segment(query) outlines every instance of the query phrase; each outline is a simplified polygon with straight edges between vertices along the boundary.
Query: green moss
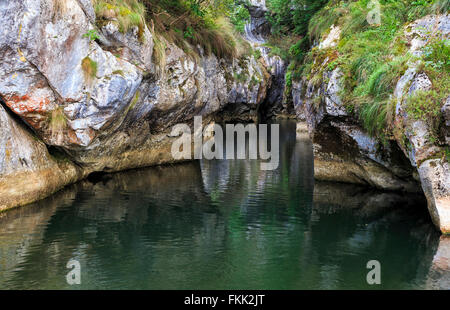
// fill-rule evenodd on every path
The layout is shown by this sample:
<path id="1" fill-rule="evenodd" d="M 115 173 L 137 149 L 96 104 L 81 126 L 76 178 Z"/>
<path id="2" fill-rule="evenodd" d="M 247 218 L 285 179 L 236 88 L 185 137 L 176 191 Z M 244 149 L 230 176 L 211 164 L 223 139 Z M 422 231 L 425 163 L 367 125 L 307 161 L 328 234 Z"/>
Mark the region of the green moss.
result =
<path id="1" fill-rule="evenodd" d="M 87 81 L 91 81 L 96 77 L 98 68 L 98 63 L 93 60 L 87 56 L 82 61 L 81 65 L 85 78 Z"/>
<path id="2" fill-rule="evenodd" d="M 312 41 L 317 41 L 324 36 L 333 24 L 342 28 L 341 37 L 336 47 L 332 49 L 323 49 L 313 48 L 305 56 L 302 64 L 294 63 L 296 68 L 290 68 L 291 78 L 294 72 L 300 72 L 301 77 L 317 87 L 324 82 L 324 73 L 339 67 L 343 73 L 343 89 L 341 93 L 347 111 L 357 117 L 370 134 L 384 140 L 392 138 L 394 106 L 392 95 L 399 78 L 405 73 L 412 56 L 407 54 L 408 48 L 403 28 L 408 22 L 436 11 L 448 6 L 449 1 L 445 0 L 408 1 L 404 0 L 381 1 L 381 25 L 369 25 L 366 18 L 370 9 L 367 0 L 357 1 L 331 1 L 311 19 L 308 32 Z M 411 109 L 416 117 L 428 120 L 435 114 L 433 122 L 438 123 L 438 111 L 449 88 L 449 64 L 448 57 L 450 53 L 448 40 L 442 40 L 439 33 L 427 34 L 430 39 L 424 50 L 424 57 L 421 70 L 425 72 L 432 81 L 433 91 L 409 99 Z M 426 95 L 433 103 L 427 105 L 423 101 Z M 432 128 L 438 128 L 436 123 Z"/>
<path id="3" fill-rule="evenodd" d="M 256 59 L 262 58 L 261 57 L 261 51 L 258 49 L 254 49 L 253 54 L 253 55 L 255 58 Z"/>
<path id="4" fill-rule="evenodd" d="M 252 89 L 260 83 L 260 79 L 257 77 L 255 76 L 257 75 L 253 75 L 252 74 L 251 79 L 249 83 L 249 88 Z"/>
<path id="5" fill-rule="evenodd" d="M 240 83 L 244 83 L 246 82 L 248 78 L 248 74 L 244 71 L 243 71 L 239 73 L 234 73 L 233 77 L 236 82 Z"/>
<path id="6" fill-rule="evenodd" d="M 67 119 L 65 115 L 62 107 L 57 107 L 53 111 L 52 110 L 48 116 L 48 126 L 49 130 L 53 133 L 57 133 L 62 131 L 66 129 L 67 127 Z"/>
<path id="7" fill-rule="evenodd" d="M 135 95 L 132 101 L 131 102 L 130 107 L 129 105 L 129 110 L 132 110 L 134 108 L 138 101 L 140 96 L 140 91 L 138 91 L 140 90 L 136 91 Z"/>
<path id="8" fill-rule="evenodd" d="M 414 95 L 407 98 L 406 111 L 411 118 L 415 120 L 424 120 L 427 124 L 430 129 L 430 136 L 429 138 L 432 143 L 437 143 L 439 135 L 439 130 L 440 126 L 443 121 L 443 117 L 441 111 L 442 106 L 444 101 L 444 97 L 449 94 L 444 95 L 432 89 L 427 91 L 417 91 Z"/>
<path id="9" fill-rule="evenodd" d="M 119 75 L 123 77 L 125 77 L 125 75 L 123 71 L 124 70 L 116 70 L 111 73 L 114 75 Z"/>

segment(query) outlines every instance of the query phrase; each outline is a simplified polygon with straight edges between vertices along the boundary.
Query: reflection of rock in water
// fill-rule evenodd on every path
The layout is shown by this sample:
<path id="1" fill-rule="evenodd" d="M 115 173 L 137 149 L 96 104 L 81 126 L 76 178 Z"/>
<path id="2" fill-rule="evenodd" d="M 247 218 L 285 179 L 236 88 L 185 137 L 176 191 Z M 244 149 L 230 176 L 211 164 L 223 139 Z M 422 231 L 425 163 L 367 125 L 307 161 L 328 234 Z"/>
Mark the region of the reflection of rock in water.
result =
<path id="1" fill-rule="evenodd" d="M 93 175 L 87 180 L 74 185 L 32 207 L 6 213 L 0 221 L 0 249 L 7 271 L 0 270 L 0 280 L 9 288 L 68 288 L 60 274 L 69 258 L 78 259 L 90 269 L 85 282 L 86 288 L 172 288 L 177 287 L 222 288 L 215 279 L 237 270 L 239 276 L 250 270 L 266 281 L 272 262 L 282 266 L 277 272 L 287 279 L 296 271 L 302 279 L 289 284 L 301 288 L 347 288 L 344 284 L 359 286 L 354 280 L 357 264 L 374 254 L 380 255 L 385 274 L 390 274 L 389 284 L 394 288 L 415 287 L 448 288 L 448 252 L 430 222 L 421 196 L 391 192 L 379 192 L 348 184 L 313 182 L 313 154 L 311 140 L 296 136 L 296 123 L 287 121 L 280 123 L 280 165 L 275 171 L 260 171 L 258 160 L 240 160 L 204 161 L 103 175 Z M 254 259 L 267 268 L 253 269 L 252 263 Z M 33 211 L 29 218 L 19 212 Z M 214 281 L 208 277 L 214 274 Z"/>
<path id="2" fill-rule="evenodd" d="M 429 289 L 450 289 L 450 237 L 441 236 L 436 252 L 433 258 L 429 272 L 427 281 L 426 286 Z"/>
<path id="3" fill-rule="evenodd" d="M 41 243 L 44 237 L 45 230 L 51 218 L 54 214 L 58 207 L 73 199 L 74 197 L 74 191 L 63 190 L 43 201 L 29 205 L 25 208 L 16 208 L 0 214 L 0 279 L 8 279 L 10 275 L 6 274 L 16 268 L 21 264 L 24 263 L 29 252 L 32 247 Z M 0 280 L 0 289 L 2 288 Z"/>
<path id="4" fill-rule="evenodd" d="M 112 174 L 104 175 L 103 178 L 96 182 L 84 181 L 79 184 L 77 196 L 78 201 L 84 201 L 88 202 L 94 199 L 98 202 L 94 206 L 88 203 L 80 205 L 78 209 L 78 215 L 84 218 L 115 222 L 125 221 L 143 224 L 147 217 L 148 200 L 156 201 L 169 206 L 178 206 L 183 204 L 187 200 L 194 200 L 200 202 L 205 201 L 205 197 L 202 193 L 202 184 L 200 171 L 198 162 L 193 162 L 172 166 L 161 166 Z M 125 195 L 127 203 L 123 202 Z"/>
<path id="5" fill-rule="evenodd" d="M 308 193 L 312 191 L 313 185 L 313 166 L 312 145 L 309 139 L 295 141 L 295 129 L 296 123 L 288 120 L 283 120 L 278 122 L 280 132 L 279 143 L 279 164 L 277 169 L 264 171 L 260 169 L 261 160 L 251 160 L 247 159 L 239 160 L 202 160 L 200 163 L 202 176 L 203 186 L 213 202 L 230 204 L 231 202 L 240 204 L 244 210 L 248 204 L 254 204 L 254 200 L 274 191 L 281 190 L 288 191 L 287 187 L 282 189 L 276 188 L 285 180 L 289 181 L 284 185 L 295 184 L 301 184 L 294 190 L 304 193 Z M 258 139 L 257 144 L 267 146 L 269 150 L 272 150 L 271 140 L 267 139 L 270 135 L 269 131 L 267 136 Z M 248 157 L 249 151 L 249 138 L 245 140 L 246 157 Z M 235 141 L 235 154 L 237 148 L 236 139 Z M 224 147 L 224 154 L 226 154 L 226 147 Z"/>
<path id="6" fill-rule="evenodd" d="M 397 208 L 419 208 L 426 209 L 426 201 L 422 195 L 408 193 L 381 191 L 374 190 L 366 187 L 350 184 L 316 181 L 314 188 L 314 210 L 319 213 L 330 214 L 338 212 L 344 209 L 354 209 L 355 215 L 366 218 L 375 217 L 388 211 L 391 211 Z"/>

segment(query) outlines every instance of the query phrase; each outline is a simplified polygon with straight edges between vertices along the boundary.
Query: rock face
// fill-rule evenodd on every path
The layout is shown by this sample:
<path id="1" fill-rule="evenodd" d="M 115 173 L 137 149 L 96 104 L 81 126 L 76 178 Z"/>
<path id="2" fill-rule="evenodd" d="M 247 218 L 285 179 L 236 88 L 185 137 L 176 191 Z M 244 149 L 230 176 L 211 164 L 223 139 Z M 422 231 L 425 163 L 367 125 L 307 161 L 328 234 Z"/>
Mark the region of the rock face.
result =
<path id="1" fill-rule="evenodd" d="M 429 211 L 436 226 L 444 233 L 450 233 L 450 172 L 448 160 L 444 155 L 449 143 L 449 128 L 450 122 L 449 97 L 441 109 L 444 119 L 442 130 L 446 145 L 438 145 L 432 138 L 432 130 L 424 120 L 417 120 L 406 112 L 405 98 L 420 90 L 429 90 L 432 86 L 429 78 L 417 69 L 417 64 L 410 62 L 409 68 L 399 80 L 393 95 L 397 102 L 395 109 L 395 139 L 386 146 L 376 139 L 369 136 L 361 127 L 355 117 L 348 113 L 342 103 L 339 94 L 342 89 L 342 74 L 339 68 L 332 70 L 323 70 L 323 82 L 317 85 L 311 80 L 294 81 L 292 87 L 292 96 L 297 119 L 306 123 L 314 143 L 315 161 L 315 178 L 321 180 L 365 184 L 384 189 L 412 192 L 422 190 L 427 198 Z M 450 15 L 433 16 L 426 17 L 407 26 L 406 37 L 410 44 L 410 53 L 419 56 L 430 32 L 448 38 L 450 31 Z M 338 41 L 340 32 L 337 27 L 333 27 L 328 36 L 319 44 L 318 49 L 330 47 Z"/>
<path id="2" fill-rule="evenodd" d="M 445 138 L 446 145 L 438 145 L 434 140 L 431 126 L 425 121 L 416 119 L 406 111 L 406 103 L 405 99 L 408 95 L 412 95 L 418 91 L 425 91 L 431 89 L 432 83 L 426 74 L 418 70 L 416 63 L 411 63 L 410 67 L 400 79 L 395 90 L 394 96 L 397 100 L 394 123 L 397 129 L 395 137 L 399 146 L 409 159 L 412 166 L 417 167 L 422 187 L 428 202 L 428 208 L 434 223 L 443 233 L 450 234 L 450 167 L 444 151 L 449 148 L 448 129 L 448 97 L 442 108 L 444 123 L 443 131 L 446 131 Z M 420 55 L 422 52 L 419 48 L 425 45 L 430 33 L 446 38 L 450 38 L 450 15 L 433 15 L 421 19 L 409 25 L 406 34 L 411 43 L 410 54 Z M 409 143 L 402 143 L 405 137 Z"/>
<path id="3" fill-rule="evenodd" d="M 267 46 L 263 46 L 271 30 L 270 24 L 266 18 L 267 10 L 265 0 L 252 0 L 246 4 L 250 14 L 250 22 L 245 25 L 245 36 L 247 41 L 251 43 L 254 49 L 259 51 L 266 67 L 270 70 L 271 81 L 266 98 L 260 108 L 260 115 L 264 118 L 268 118 L 291 115 L 293 109 L 291 104 L 284 98 L 285 77 L 287 65 L 279 56 L 274 56 L 270 55 L 271 50 Z"/>
<path id="4" fill-rule="evenodd" d="M 84 176 L 82 171 L 75 165 L 69 162 L 58 160 L 50 155 L 45 144 L 38 139 L 31 131 L 15 120 L 13 115 L 9 114 L 0 104 L 0 211 L 9 208 L 26 204 L 45 197 L 55 192 L 65 185 L 75 182 Z"/>
<path id="5" fill-rule="evenodd" d="M 292 93 L 297 119 L 306 122 L 309 132 L 313 138 L 314 146 L 314 170 L 315 178 L 319 180 L 353 183 L 367 185 L 387 190 L 398 190 L 412 192 L 420 191 L 419 183 L 413 178 L 414 170 L 395 144 L 388 147 L 368 135 L 346 111 L 338 94 L 341 89 L 341 83 L 342 73 L 338 67 L 333 71 L 324 73 L 328 82 L 317 87 L 311 82 L 301 81 L 293 84 Z M 301 94 L 304 88 L 306 94 Z M 303 83 L 308 83 L 305 87 Z"/>
<path id="6" fill-rule="evenodd" d="M 141 37 L 136 28 L 121 34 L 113 20 L 99 29 L 95 28 L 95 15 L 91 1 L 77 0 L 58 1 L 48 0 L 13 0 L 0 4 L 0 20 L 2 27 L 0 42 L 0 98 L 2 102 L 0 129 L 1 133 L 0 166 L 0 210 L 36 200 L 95 171 L 114 171 L 157 164 L 173 162 L 170 150 L 173 138 L 167 135 L 176 123 L 191 123 L 194 116 L 201 115 L 205 121 L 218 118 L 219 114 L 230 119 L 256 119 L 259 106 L 265 99 L 271 80 L 263 63 L 252 56 L 228 60 L 201 54 L 196 58 L 188 55 L 175 45 L 166 42 L 165 61 L 159 65 L 153 62 L 153 35 L 146 26 Z M 61 163 L 54 160 L 48 153 L 46 145 L 53 149 L 64 159 Z M 35 177 L 17 178 L 20 171 L 34 172 Z M 97 30 L 99 39 L 92 41 L 84 34 Z M 5 110 L 13 112 L 17 117 L 12 118 Z M 16 187 L 10 182 L 13 175 Z"/>

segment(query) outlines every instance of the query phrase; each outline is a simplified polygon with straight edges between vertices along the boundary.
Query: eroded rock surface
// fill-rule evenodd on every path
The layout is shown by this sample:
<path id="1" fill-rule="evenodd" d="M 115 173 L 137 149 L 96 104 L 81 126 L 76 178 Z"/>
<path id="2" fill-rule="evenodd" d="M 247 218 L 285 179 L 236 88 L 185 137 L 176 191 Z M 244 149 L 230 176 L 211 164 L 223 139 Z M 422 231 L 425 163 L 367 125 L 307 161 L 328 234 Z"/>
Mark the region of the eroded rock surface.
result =
<path id="1" fill-rule="evenodd" d="M 164 163 L 174 162 L 170 150 L 174 137 L 168 137 L 173 125 L 180 123 L 191 124 L 194 116 L 201 115 L 206 122 L 217 118 L 255 120 L 259 106 L 266 97 L 271 77 L 262 61 L 250 56 L 227 60 L 200 53 L 197 57 L 190 56 L 176 46 L 166 42 L 164 61 L 157 64 L 153 62 L 153 35 L 146 26 L 140 33 L 136 27 L 122 34 L 113 20 L 102 24 L 100 29 L 95 28 L 95 13 L 90 1 L 66 0 L 63 6 L 52 0 L 14 0 L 0 4 L 0 20 L 2 27 L 0 42 L 0 96 L 4 107 L 19 117 L 0 123 L 3 139 L 15 145 L 24 145 L 19 149 L 10 149 L 9 154 L 19 155 L 24 149 L 30 152 L 25 159 L 36 166 L 28 169 L 41 179 L 40 183 L 24 177 L 20 192 L 12 193 L 13 185 L 2 185 L 2 209 L 38 199 L 94 171 L 114 171 Z M 47 148 L 39 139 L 62 154 L 69 168 L 61 170 L 61 176 L 54 177 L 61 165 L 46 157 Z M 5 180 L 10 175 L 18 175 L 21 169 L 18 165 L 0 169 L 0 179 Z M 30 127 L 36 136 L 35 141 L 15 131 L 14 126 Z M 86 33 L 98 30 L 98 39 L 92 41 Z M 2 143 L 0 153 L 4 162 L 7 148 Z M 45 168 L 54 173 L 47 176 L 42 173 Z M 29 194 L 37 190 L 40 194 Z"/>
<path id="2" fill-rule="evenodd" d="M 84 176 L 83 172 L 75 165 L 63 159 L 57 159 L 50 155 L 45 144 L 42 142 L 27 128 L 14 119 L 14 116 L 9 113 L 0 104 L 0 211 L 9 208 L 26 204 L 45 197 L 55 192 L 65 185 L 75 182 Z"/>
<path id="3" fill-rule="evenodd" d="M 333 70 L 323 69 L 323 82 L 318 84 L 311 80 L 294 81 L 292 85 L 292 96 L 297 119 L 306 122 L 310 135 L 314 140 L 315 163 L 315 178 L 321 180 L 365 184 L 385 189 L 414 192 L 422 189 L 427 199 L 429 211 L 436 226 L 444 233 L 450 233 L 450 174 L 448 158 L 445 154 L 449 146 L 449 127 L 450 123 L 449 98 L 442 105 L 443 125 L 440 132 L 446 144 L 438 144 L 429 123 L 408 113 L 405 99 L 417 92 L 430 90 L 433 86 L 428 76 L 419 70 L 415 62 L 410 60 L 409 67 L 400 78 L 392 95 L 396 102 L 394 120 L 395 127 L 394 134 L 395 138 L 387 145 L 368 135 L 352 114 L 347 112 L 340 97 L 342 75 L 339 67 Z M 450 18 L 448 14 L 427 16 L 408 25 L 405 30 L 405 35 L 410 47 L 409 54 L 420 56 L 430 34 L 448 39 L 450 31 Z M 328 36 L 316 47 L 321 49 L 333 46 L 339 39 L 339 28 L 333 27 Z"/>

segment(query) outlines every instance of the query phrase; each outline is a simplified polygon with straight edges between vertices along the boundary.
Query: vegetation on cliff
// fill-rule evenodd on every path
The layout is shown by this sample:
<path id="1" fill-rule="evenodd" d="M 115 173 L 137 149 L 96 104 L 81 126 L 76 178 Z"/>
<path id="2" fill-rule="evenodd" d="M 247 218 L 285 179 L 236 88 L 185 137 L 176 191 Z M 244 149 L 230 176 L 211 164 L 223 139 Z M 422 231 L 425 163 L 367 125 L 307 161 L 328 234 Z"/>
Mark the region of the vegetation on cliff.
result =
<path id="1" fill-rule="evenodd" d="M 238 33 L 243 32 L 245 23 L 249 18 L 248 10 L 241 4 L 237 3 L 233 0 L 94 0 L 94 5 L 97 18 L 97 22 L 100 26 L 106 22 L 113 20 L 118 23 L 119 30 L 125 33 L 133 27 L 138 27 L 140 39 L 143 39 L 144 24 L 147 24 L 153 35 L 155 44 L 154 54 L 155 60 L 159 63 L 164 62 L 164 51 L 168 43 L 173 43 L 180 47 L 189 54 L 194 55 L 198 54 L 199 45 L 207 54 L 213 53 L 219 57 L 227 58 L 240 56 L 246 53 L 250 48 Z"/>
<path id="2" fill-rule="evenodd" d="M 370 24 L 367 17 L 373 8 L 370 0 L 348 1 L 317 1 L 315 5 L 308 5 L 308 0 L 296 0 L 298 10 L 305 10 L 303 4 L 309 8 L 306 12 L 313 12 L 320 8 L 315 14 L 306 15 L 302 24 L 289 29 L 285 27 L 286 22 L 295 14 L 296 10 L 292 10 L 285 16 L 283 9 L 287 9 L 291 1 L 270 0 L 270 8 L 275 17 L 271 18 L 275 30 L 279 29 L 283 36 L 292 37 L 300 35 L 296 42 L 280 53 L 290 62 L 287 74 L 287 86 L 291 86 L 291 79 L 298 80 L 302 78 L 318 86 L 326 79 L 324 72 L 328 72 L 338 67 L 344 72 L 344 88 L 341 95 L 348 111 L 354 113 L 369 133 L 385 141 L 393 135 L 393 116 L 395 105 L 392 98 L 395 86 L 411 63 L 417 63 L 418 71 L 426 73 L 432 84 L 431 91 L 419 92 L 408 98 L 408 112 L 414 117 L 427 120 L 435 132 L 433 139 L 439 140 L 437 129 L 442 121 L 440 110 L 445 101 L 450 85 L 450 52 L 449 40 L 436 33 L 429 34 L 429 40 L 422 49 L 423 53 L 419 56 L 408 53 L 410 46 L 405 38 L 409 23 L 427 15 L 447 13 L 450 8 L 450 0 L 422 0 L 418 1 L 396 0 L 380 0 L 380 24 Z M 317 44 L 328 35 L 332 26 L 339 27 L 340 35 L 337 44 L 320 48 Z"/>

